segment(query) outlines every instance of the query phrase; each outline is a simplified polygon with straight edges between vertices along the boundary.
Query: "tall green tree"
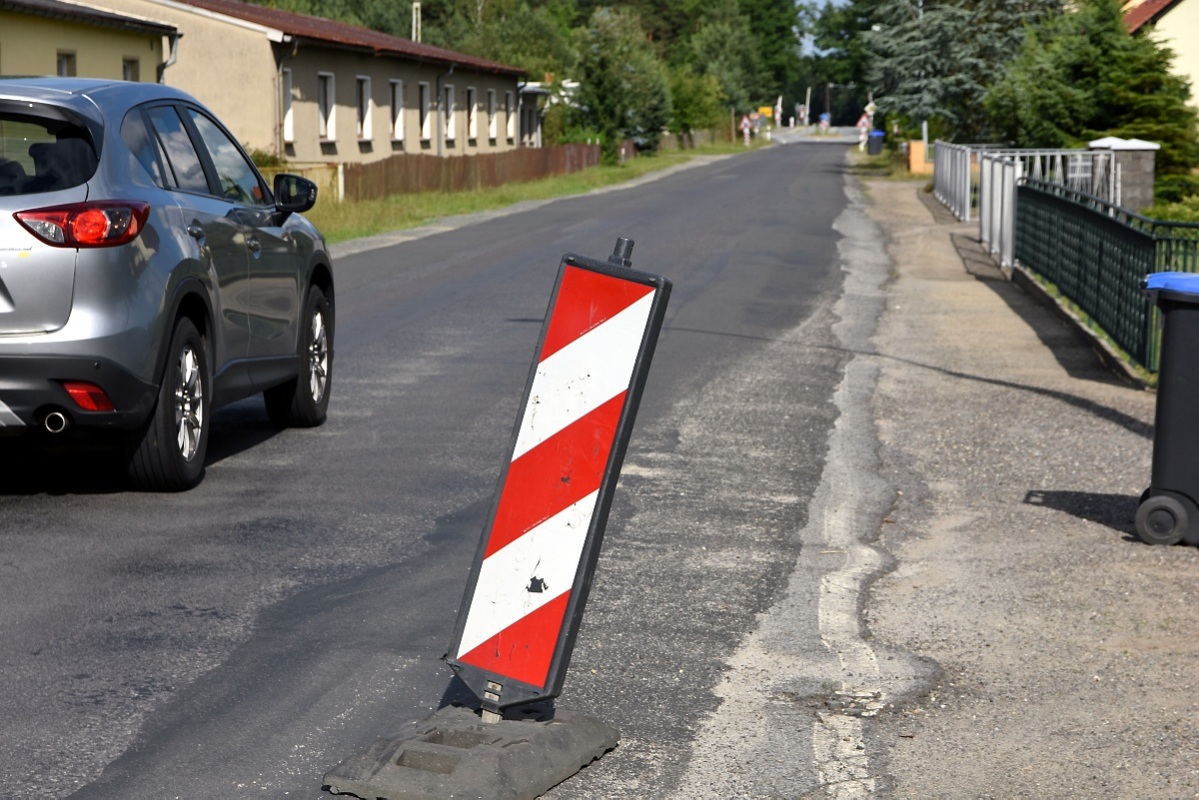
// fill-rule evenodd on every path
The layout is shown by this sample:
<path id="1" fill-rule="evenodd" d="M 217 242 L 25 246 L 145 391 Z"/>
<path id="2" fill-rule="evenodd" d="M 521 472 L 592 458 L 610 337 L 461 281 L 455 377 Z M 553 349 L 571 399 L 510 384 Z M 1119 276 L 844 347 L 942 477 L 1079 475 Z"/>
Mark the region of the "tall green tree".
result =
<path id="1" fill-rule="evenodd" d="M 801 27 L 809 42 L 808 52 L 801 57 L 799 77 L 788 93 L 795 103 L 811 98 L 810 118 L 814 120 L 820 112 L 829 111 L 833 124 L 852 125 L 860 115 L 869 98 L 871 88 L 868 78 L 871 54 L 866 44 L 865 35 L 875 23 L 875 10 L 881 0 L 851 0 L 841 3 L 814 0 L 801 7 Z"/>
<path id="2" fill-rule="evenodd" d="M 532 80 L 541 81 L 548 75 L 559 79 L 568 77 L 577 60 L 574 34 L 569 24 L 574 10 L 561 0 L 536 3 L 524 0 L 444 0 L 444 5 L 437 7 L 439 12 L 425 28 L 424 40 L 430 43 L 525 69 Z"/>
<path id="3" fill-rule="evenodd" d="M 641 27 L 637 15 L 625 9 L 600 8 L 593 13 L 583 37 L 578 70 L 579 90 L 576 98 L 582 125 L 600 133 L 604 160 L 611 164 L 617 160 L 620 139 L 633 138 L 639 150 L 656 151 L 662 134 L 671 117 L 671 103 L 665 67 Z"/>
<path id="4" fill-rule="evenodd" d="M 1077 11 L 1050 20 L 1030 34 L 1019 53 L 986 95 L 985 108 L 995 129 L 1007 139 L 1022 147 L 1051 147 L 1074 146 L 1107 135 L 1150 140 L 1161 144 L 1156 166 L 1159 175 L 1186 175 L 1199 164 L 1199 112 L 1189 105 L 1189 83 L 1171 72 L 1172 52 L 1147 36 L 1128 35 L 1118 0 L 1079 0 Z"/>
<path id="5" fill-rule="evenodd" d="M 771 101 L 795 80 L 799 72 L 800 32 L 800 15 L 796 0 L 740 0 L 740 8 L 748 21 L 750 30 L 756 43 L 767 80 L 762 88 L 764 96 Z"/>
<path id="6" fill-rule="evenodd" d="M 673 132 L 685 135 L 695 131 L 715 128 L 723 123 L 726 113 L 725 96 L 715 75 L 697 75 L 690 65 L 685 64 L 669 69 L 669 85 L 673 111 L 670 128 Z"/>
<path id="7" fill-rule="evenodd" d="M 769 73 L 761 57 L 761 49 L 753 34 L 748 17 L 741 11 L 737 0 L 715 0 L 699 22 L 699 27 L 690 40 L 690 61 L 696 74 L 714 76 L 730 105 L 740 114 L 774 99 L 774 87 L 771 83 Z"/>
<path id="8" fill-rule="evenodd" d="M 870 57 L 867 77 L 881 109 L 911 120 L 932 120 L 941 136 L 961 140 L 976 140 L 986 137 L 988 120 L 979 103 L 991 82 L 1017 50 L 1032 24 L 1060 15 L 1061 0 L 881 0 L 872 10 L 873 22 L 862 36 Z"/>

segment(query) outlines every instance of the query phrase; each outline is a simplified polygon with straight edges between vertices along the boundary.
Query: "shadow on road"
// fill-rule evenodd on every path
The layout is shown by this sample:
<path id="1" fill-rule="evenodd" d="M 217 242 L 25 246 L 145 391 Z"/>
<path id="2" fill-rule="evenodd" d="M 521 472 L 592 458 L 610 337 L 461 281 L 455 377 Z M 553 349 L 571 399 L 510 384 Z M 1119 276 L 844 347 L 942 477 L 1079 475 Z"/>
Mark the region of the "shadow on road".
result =
<path id="1" fill-rule="evenodd" d="M 1041 490 L 1028 490 L 1023 502 L 1029 505 L 1043 506 L 1067 513 L 1082 520 L 1099 523 L 1125 535 L 1126 541 L 1140 541 L 1134 532 L 1134 521 L 1139 501 L 1139 497 L 1118 494 L 1071 491 Z"/>
<path id="2" fill-rule="evenodd" d="M 130 491 L 122 449 L 117 436 L 96 434 L 88 431 L 71 430 L 56 437 L 29 433 L 18 437 L 0 438 L 0 496 L 111 494 Z M 206 466 L 211 466 L 262 444 L 278 433 L 267 417 L 261 398 L 251 398 L 212 413 Z"/>

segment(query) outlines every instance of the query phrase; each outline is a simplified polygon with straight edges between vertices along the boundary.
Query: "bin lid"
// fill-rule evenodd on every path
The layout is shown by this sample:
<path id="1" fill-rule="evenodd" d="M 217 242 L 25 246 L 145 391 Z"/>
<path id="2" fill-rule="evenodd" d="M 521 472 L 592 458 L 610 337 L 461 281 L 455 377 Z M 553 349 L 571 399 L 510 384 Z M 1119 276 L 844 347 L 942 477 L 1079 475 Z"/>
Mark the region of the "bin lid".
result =
<path id="1" fill-rule="evenodd" d="M 1175 295 L 1179 294 L 1193 296 L 1199 303 L 1199 273 L 1173 272 L 1161 272 L 1147 275 L 1142 282 L 1142 288 L 1152 294 L 1164 291 Z"/>
<path id="2" fill-rule="evenodd" d="M 869 133 L 869 137 L 881 137 L 885 136 L 885 132 L 880 130 L 874 130 Z"/>

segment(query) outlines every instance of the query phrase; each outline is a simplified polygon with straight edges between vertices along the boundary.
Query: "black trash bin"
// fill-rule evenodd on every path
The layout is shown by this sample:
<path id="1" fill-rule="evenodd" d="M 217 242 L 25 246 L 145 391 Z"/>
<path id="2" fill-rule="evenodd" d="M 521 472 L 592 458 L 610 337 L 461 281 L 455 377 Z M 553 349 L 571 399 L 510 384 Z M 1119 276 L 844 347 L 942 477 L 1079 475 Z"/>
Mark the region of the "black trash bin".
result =
<path id="1" fill-rule="evenodd" d="M 1142 284 L 1162 313 L 1163 327 L 1156 407 L 1154 444 L 1150 487 L 1143 494 L 1136 515 L 1136 531 L 1142 540 L 1151 544 L 1175 544 L 1182 540 L 1194 546 L 1199 542 L 1199 430 L 1199 274 L 1164 272 L 1149 275 Z"/>
<path id="2" fill-rule="evenodd" d="M 868 136 L 867 147 L 868 155 L 877 155 L 881 154 L 883 150 L 885 133 L 882 131 L 871 131 Z"/>

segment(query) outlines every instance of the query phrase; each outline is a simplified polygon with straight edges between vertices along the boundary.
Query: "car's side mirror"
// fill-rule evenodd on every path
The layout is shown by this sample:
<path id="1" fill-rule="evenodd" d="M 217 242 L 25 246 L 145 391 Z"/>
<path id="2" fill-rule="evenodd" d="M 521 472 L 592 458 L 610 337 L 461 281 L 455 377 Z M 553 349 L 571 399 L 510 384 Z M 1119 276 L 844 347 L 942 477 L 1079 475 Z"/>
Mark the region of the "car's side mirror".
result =
<path id="1" fill-rule="evenodd" d="M 274 177 L 273 187 L 276 208 L 280 211 L 289 213 L 307 211 L 315 204 L 317 196 L 317 185 L 312 181 L 297 175 L 282 173 Z"/>

